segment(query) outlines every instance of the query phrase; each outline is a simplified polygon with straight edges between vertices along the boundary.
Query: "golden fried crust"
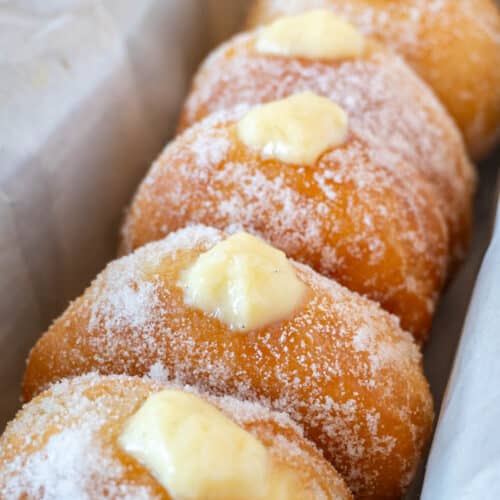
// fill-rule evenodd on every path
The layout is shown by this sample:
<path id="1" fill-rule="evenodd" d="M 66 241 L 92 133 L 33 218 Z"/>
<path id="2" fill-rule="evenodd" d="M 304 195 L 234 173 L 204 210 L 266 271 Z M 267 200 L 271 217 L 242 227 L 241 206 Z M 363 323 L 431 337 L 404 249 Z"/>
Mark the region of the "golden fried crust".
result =
<path id="1" fill-rule="evenodd" d="M 373 36 L 402 55 L 416 71 L 433 89 L 454 118 L 465 137 L 469 152 L 475 160 L 485 156 L 498 141 L 500 134 L 500 17 L 498 8 L 492 0 L 398 0 L 257 0 L 248 21 L 249 27 L 267 23 L 277 17 L 316 8 L 329 8 L 346 18 L 367 34 Z"/>
<path id="2" fill-rule="evenodd" d="M 35 346 L 28 361 L 22 392 L 27 400 L 54 380 L 95 370 L 106 374 L 124 372 L 134 375 L 157 374 L 189 384 L 195 384 L 213 393 L 234 395 L 243 399 L 259 400 L 275 410 L 284 411 L 305 428 L 306 435 L 318 445 L 360 498 L 397 498 L 410 482 L 431 429 L 433 415 L 431 395 L 421 369 L 421 356 L 410 335 L 400 330 L 397 320 L 374 303 L 315 273 L 306 266 L 294 264 L 299 277 L 310 288 L 304 305 L 287 320 L 245 333 L 236 332 L 216 319 L 185 304 L 182 290 L 178 285 L 180 273 L 192 264 L 198 255 L 222 240 L 222 233 L 202 226 L 193 226 L 140 249 L 133 254 L 113 262 L 49 329 Z"/>
<path id="3" fill-rule="evenodd" d="M 94 374 L 59 383 L 29 402 L 8 426 L 0 441 L 0 489 L 7 498 L 19 498 L 24 494 L 31 499 L 40 498 L 40 489 L 44 489 L 47 498 L 80 498 L 84 495 L 90 498 L 136 499 L 171 499 L 168 494 L 147 469 L 121 450 L 117 443 L 124 423 L 152 393 L 171 387 L 148 380 L 123 376 L 103 377 Z M 255 403 L 246 403 L 229 397 L 221 398 L 203 396 L 244 429 L 256 437 L 268 448 L 273 461 L 291 468 L 311 494 L 310 499 L 323 495 L 325 499 L 340 500 L 352 498 L 344 482 L 313 445 L 304 438 L 300 429 L 283 414 L 274 413 Z"/>
<path id="4" fill-rule="evenodd" d="M 403 326 L 421 342 L 428 333 L 437 298 L 445 277 L 448 254 L 448 232 L 432 186 L 414 169 L 384 150 L 378 150 L 351 133 L 346 143 L 324 154 L 313 167 L 300 167 L 271 160 L 265 161 L 238 140 L 233 122 L 219 123 L 227 114 L 221 111 L 191 128 L 169 145 L 154 165 L 138 190 L 124 225 L 122 250 L 127 252 L 191 223 L 207 224 L 224 230 L 229 226 L 242 226 L 245 230 L 258 234 L 291 257 L 338 281 L 352 290 L 366 295 L 400 318 Z"/>
<path id="5" fill-rule="evenodd" d="M 397 55 L 368 40 L 362 57 L 331 61 L 324 61 L 260 54 L 255 49 L 256 32 L 239 35 L 224 44 L 209 57 L 199 70 L 181 116 L 180 130 L 216 111 L 232 108 L 239 104 L 254 105 L 283 98 L 306 89 L 330 98 L 348 112 L 351 129 L 369 143 L 382 147 L 399 155 L 407 162 L 416 167 L 423 176 L 438 189 L 435 203 L 440 206 L 449 227 L 451 248 L 454 264 L 464 258 L 470 239 L 472 203 L 475 184 L 475 172 L 467 156 L 461 136 L 453 121 L 431 91 Z"/>

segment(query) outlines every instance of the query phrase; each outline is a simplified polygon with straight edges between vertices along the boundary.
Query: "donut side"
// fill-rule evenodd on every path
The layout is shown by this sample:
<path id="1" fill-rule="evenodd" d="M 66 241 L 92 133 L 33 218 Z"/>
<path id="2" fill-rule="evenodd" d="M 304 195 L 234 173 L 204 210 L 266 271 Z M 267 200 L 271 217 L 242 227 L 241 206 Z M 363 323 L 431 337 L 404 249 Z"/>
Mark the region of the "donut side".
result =
<path id="1" fill-rule="evenodd" d="M 419 341 L 424 341 L 429 330 L 438 295 L 445 280 L 449 261 L 449 237 L 444 218 L 436 202 L 436 191 L 415 169 L 385 150 L 375 148 L 350 131 L 345 144 L 327 151 L 313 166 L 293 165 L 279 161 L 261 158 L 259 154 L 242 144 L 236 134 L 236 124 L 243 113 L 237 110 L 236 115 L 224 112 L 213 114 L 175 139 L 159 157 L 138 189 L 124 222 L 122 248 L 125 253 L 189 224 L 204 224 L 224 230 L 237 227 L 261 236 L 291 257 L 338 281 L 352 290 L 366 295 L 400 318 L 404 329 L 411 331 Z"/>

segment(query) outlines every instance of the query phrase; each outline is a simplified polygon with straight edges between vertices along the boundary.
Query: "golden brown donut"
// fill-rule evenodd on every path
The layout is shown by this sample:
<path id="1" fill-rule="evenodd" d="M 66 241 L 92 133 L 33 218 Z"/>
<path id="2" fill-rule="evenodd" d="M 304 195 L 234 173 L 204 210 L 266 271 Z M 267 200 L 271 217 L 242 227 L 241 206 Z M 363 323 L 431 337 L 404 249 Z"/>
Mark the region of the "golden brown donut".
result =
<path id="1" fill-rule="evenodd" d="M 53 382 L 65 377 L 98 371 L 104 374 L 123 373 L 152 376 L 195 385 L 213 394 L 232 395 L 245 400 L 259 400 L 274 410 L 287 412 L 305 431 L 305 435 L 319 446 L 359 498 L 397 498 L 412 479 L 423 448 L 429 437 L 433 418 L 432 400 L 421 367 L 421 355 L 411 336 L 400 329 L 397 319 L 372 302 L 297 263 L 292 263 L 298 276 L 309 288 L 305 303 L 286 319 L 255 330 L 240 333 L 212 316 L 186 304 L 179 279 L 200 254 L 211 248 L 224 238 L 221 232 L 202 226 L 194 226 L 172 234 L 108 265 L 81 297 L 77 299 L 40 339 L 29 356 L 22 393 L 27 401 Z"/>
<path id="2" fill-rule="evenodd" d="M 306 90 L 328 97 L 342 106 L 349 114 L 351 128 L 367 142 L 401 155 L 405 161 L 414 166 L 437 188 L 436 203 L 441 207 L 449 227 L 453 260 L 455 264 L 464 257 L 470 239 L 472 204 L 475 180 L 474 170 L 468 159 L 460 133 L 447 113 L 431 91 L 398 56 L 367 39 L 362 56 L 327 61 L 259 53 L 256 47 L 257 31 L 236 36 L 211 54 L 199 70 L 182 114 L 180 128 L 183 129 L 213 112 L 241 105 L 254 105 L 278 99 Z"/>
<path id="3" fill-rule="evenodd" d="M 119 437 L 126 422 L 151 395 L 171 387 L 150 380 L 124 376 L 100 376 L 92 374 L 61 382 L 53 386 L 23 407 L 8 426 L 0 440 L 0 488 L 3 498 L 51 498 L 70 499 L 83 498 L 142 499 L 172 499 L 169 493 L 146 467 L 123 450 L 119 443 Z M 301 430 L 284 414 L 271 412 L 257 403 L 244 402 L 228 397 L 221 398 L 200 395 L 207 401 L 256 438 L 267 448 L 275 467 L 282 467 L 292 472 L 298 488 L 297 498 L 347 500 L 353 498 L 343 480 L 315 447 L 303 437 Z"/>
<path id="4" fill-rule="evenodd" d="M 258 153 L 243 144 L 237 137 L 234 114 L 219 111 L 176 138 L 159 157 L 137 191 L 124 223 L 122 251 L 127 252 L 191 223 L 207 224 L 223 230 L 231 226 L 240 226 L 249 232 L 258 234 L 291 257 L 338 281 L 349 288 L 381 303 L 384 308 L 398 316 L 404 329 L 412 332 L 419 341 L 423 341 L 429 330 L 438 295 L 445 278 L 449 248 L 447 227 L 436 200 L 436 191 L 420 173 L 393 154 L 368 143 L 351 129 L 345 143 L 324 153 L 313 167 L 303 167 L 269 159 L 263 160 Z"/>
<path id="5" fill-rule="evenodd" d="M 476 160 L 482 158 L 497 144 L 500 134 L 500 17 L 498 8 L 492 0 L 256 0 L 248 22 L 249 27 L 264 24 L 278 17 L 317 8 L 327 8 L 346 18 L 357 26 L 365 33 L 374 37 L 401 54 L 423 79 L 431 86 L 455 120 L 463 133 L 471 156 Z"/>

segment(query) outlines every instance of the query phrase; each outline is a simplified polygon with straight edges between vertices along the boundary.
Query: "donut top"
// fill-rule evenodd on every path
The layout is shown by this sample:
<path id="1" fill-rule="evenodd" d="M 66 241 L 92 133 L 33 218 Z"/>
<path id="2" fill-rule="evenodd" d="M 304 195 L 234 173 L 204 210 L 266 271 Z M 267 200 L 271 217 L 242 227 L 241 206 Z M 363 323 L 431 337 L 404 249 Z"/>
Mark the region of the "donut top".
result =
<path id="1" fill-rule="evenodd" d="M 255 107 L 251 110 L 237 123 L 238 138 L 247 146 L 259 152 L 263 158 L 277 159 L 290 164 L 312 166 L 324 152 L 346 141 L 348 130 L 348 120 L 347 115 L 341 108 L 328 98 L 327 99 L 308 91 Z"/>
<path id="2" fill-rule="evenodd" d="M 232 236 L 200 255 L 194 264 L 183 273 L 181 284 L 185 289 L 185 297 L 187 303 L 213 315 L 236 330 L 246 331 L 261 327 L 287 317 L 301 304 L 306 291 L 306 285 L 298 279 L 294 269 L 282 251 L 276 249 L 254 236 L 242 232 Z"/>
<path id="3" fill-rule="evenodd" d="M 431 26 L 438 20 L 437 26 L 441 26 L 443 30 L 449 30 L 454 39 L 460 39 L 464 35 L 456 21 L 460 18 L 476 26 L 479 31 L 494 37 L 495 19 L 488 10 L 479 8 L 480 4 L 467 0 L 358 0 L 354 1 L 332 0 L 265 0 L 264 22 L 284 16 L 296 15 L 305 11 L 329 9 L 342 18 L 348 19 L 358 27 L 363 34 L 370 36 L 376 36 L 397 50 L 413 56 L 423 49 L 440 50 L 433 39 L 422 37 L 422 27 Z M 465 59 L 473 59 L 478 54 L 464 54 Z M 262 24 L 260 19 L 252 20 L 249 25 Z"/>
<path id="4" fill-rule="evenodd" d="M 412 165 L 420 165 L 432 173 L 433 182 L 449 184 L 451 193 L 456 193 L 456 200 L 467 199 L 468 191 L 462 186 L 473 184 L 474 172 L 465 155 L 464 145 L 458 130 L 436 97 L 398 56 L 367 40 L 366 49 L 361 57 L 345 59 L 336 62 L 272 56 L 258 53 L 254 47 L 258 31 L 238 35 L 222 45 L 207 58 L 194 81 L 194 89 L 184 105 L 184 124 L 192 124 L 212 113 L 237 107 L 244 109 L 263 103 L 308 91 L 327 97 L 341 107 L 349 116 L 349 129 L 362 137 L 368 143 L 401 156 Z"/>
<path id="5" fill-rule="evenodd" d="M 192 387 L 154 382 L 148 378 L 140 379 L 121 375 L 103 376 L 92 374 L 65 380 L 51 386 L 49 390 L 25 405 L 0 438 L 0 489 L 2 498 L 29 498 L 85 500 L 92 498 L 111 498 L 117 500 L 160 500 L 166 497 L 155 481 L 148 484 L 130 480 L 127 463 L 123 460 L 114 443 L 123 424 L 123 417 L 131 416 L 151 393 L 167 389 L 176 389 L 198 395 Z M 287 457 L 297 456 L 323 476 L 325 471 L 324 464 L 317 461 L 301 448 L 293 436 L 302 436 L 302 430 L 283 413 L 272 412 L 261 405 L 226 396 L 206 398 L 239 426 L 252 426 L 254 422 L 269 421 L 279 429 L 288 430 L 266 445 L 269 453 L 278 460 L 287 462 Z M 331 477 L 321 484 L 312 478 L 308 481 L 311 491 L 319 493 L 315 498 L 324 498 L 326 486 L 334 492 L 344 489 L 341 481 Z M 207 468 L 213 470 L 214 462 Z"/>
<path id="6" fill-rule="evenodd" d="M 151 395 L 137 412 L 129 419 L 120 437 L 120 443 L 124 450 L 148 468 L 174 499 L 226 499 L 230 500 L 267 499 L 300 499 L 307 495 L 301 488 L 292 471 L 274 463 L 266 447 L 258 439 L 235 423 L 214 406 L 198 396 L 182 391 L 169 389 Z"/>
<path id="7" fill-rule="evenodd" d="M 257 37 L 256 44 L 257 51 L 266 54 L 273 54 L 285 56 L 294 56 L 315 59 L 332 60 L 359 56 L 364 50 L 364 37 L 354 26 L 327 10 L 314 10 L 300 15 L 283 17 L 261 30 Z"/>

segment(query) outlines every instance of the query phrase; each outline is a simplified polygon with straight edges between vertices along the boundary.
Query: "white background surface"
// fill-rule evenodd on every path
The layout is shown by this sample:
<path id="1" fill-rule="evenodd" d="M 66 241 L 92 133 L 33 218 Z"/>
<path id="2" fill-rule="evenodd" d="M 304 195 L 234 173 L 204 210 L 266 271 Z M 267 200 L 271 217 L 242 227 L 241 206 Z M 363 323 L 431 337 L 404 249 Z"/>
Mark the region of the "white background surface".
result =
<path id="1" fill-rule="evenodd" d="M 422 498 L 426 500 L 436 499 L 472 500 L 500 499 L 500 434 L 498 429 L 500 421 L 500 204 L 498 204 L 495 232 L 478 277 L 449 382 L 443 403 L 438 427 L 435 435 L 429 460 Z"/>
<path id="2" fill-rule="evenodd" d="M 176 116 L 195 66 L 217 39 L 228 36 L 228 29 L 234 30 L 241 4 L 230 0 L 201 1 L 197 0 L 13 0 L 0 2 L 0 391 L 0 428 L 18 406 L 19 384 L 28 350 L 49 324 L 115 254 L 117 232 L 124 208 L 150 163 L 174 131 Z M 232 25 L 214 14 L 217 9 L 226 9 Z"/>
<path id="3" fill-rule="evenodd" d="M 28 350 L 49 324 L 115 254 L 118 226 L 125 206 L 148 165 L 174 131 L 176 116 L 194 66 L 213 44 L 239 27 L 245 0 L 13 0 L 0 3 L 0 428 L 18 406 L 19 384 Z M 500 499 L 500 436 L 496 431 L 500 420 L 500 235 L 496 236 L 478 281 L 429 466 L 424 499 Z M 443 298 L 425 354 L 425 368 L 439 410 L 477 272 L 487 243 L 495 204 L 495 180 L 500 155 L 481 166 L 481 183 L 476 206 L 476 226 L 472 252 Z M 417 480 L 409 497 L 418 498 L 421 483 Z"/>

